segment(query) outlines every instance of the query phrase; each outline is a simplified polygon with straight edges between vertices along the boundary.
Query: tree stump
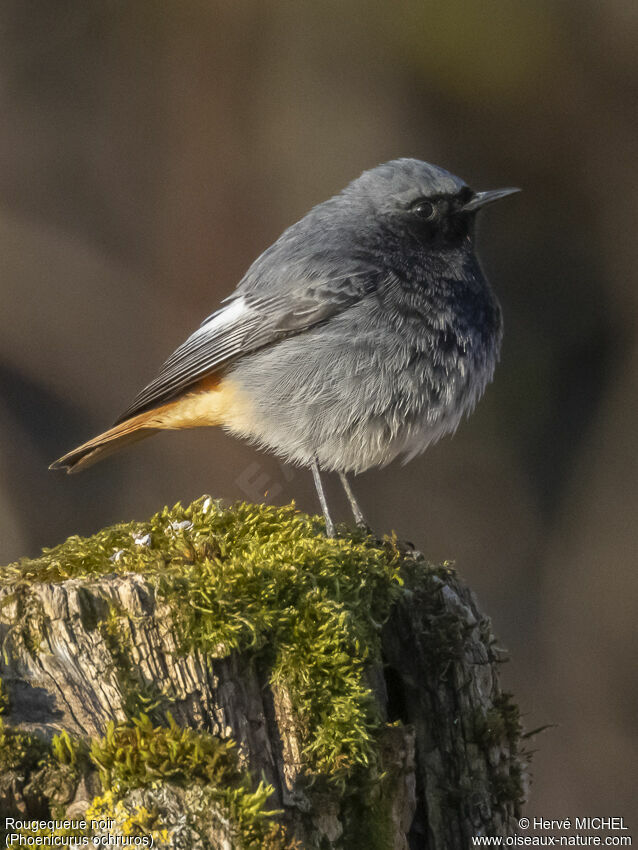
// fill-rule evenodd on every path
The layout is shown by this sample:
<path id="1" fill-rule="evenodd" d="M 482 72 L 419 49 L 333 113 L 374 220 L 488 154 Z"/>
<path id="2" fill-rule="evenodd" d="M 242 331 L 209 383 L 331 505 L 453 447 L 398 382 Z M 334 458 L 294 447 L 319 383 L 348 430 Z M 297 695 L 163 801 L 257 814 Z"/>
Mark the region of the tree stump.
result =
<path id="1" fill-rule="evenodd" d="M 34 560 L 24 560 L 0 571 L 1 674 L 5 707 L 0 734 L 0 811 L 15 820 L 86 819 L 80 833 L 95 836 L 118 833 L 153 837 L 154 846 L 181 848 L 363 848 L 448 850 L 469 847 L 472 835 L 512 835 L 523 797 L 524 769 L 517 708 L 498 684 L 498 665 L 503 655 L 471 592 L 448 565 L 434 567 L 412 549 L 343 529 L 336 541 L 324 538 L 320 521 L 287 508 L 240 505 L 228 509 L 204 496 L 188 508 L 165 509 L 148 522 L 117 525 L 89 539 L 74 538 Z M 51 824 L 40 834 L 75 828 Z"/>

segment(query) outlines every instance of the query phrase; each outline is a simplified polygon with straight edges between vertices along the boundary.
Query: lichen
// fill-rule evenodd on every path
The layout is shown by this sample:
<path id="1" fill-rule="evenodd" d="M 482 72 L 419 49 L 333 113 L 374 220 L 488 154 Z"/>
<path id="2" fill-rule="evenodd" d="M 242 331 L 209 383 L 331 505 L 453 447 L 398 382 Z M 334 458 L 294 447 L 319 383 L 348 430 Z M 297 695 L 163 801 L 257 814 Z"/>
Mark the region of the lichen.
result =
<path id="1" fill-rule="evenodd" d="M 85 814 L 86 823 L 97 822 L 110 822 L 110 827 L 107 833 L 131 836 L 145 836 L 153 841 L 153 846 L 162 848 L 170 846 L 170 833 L 159 813 L 142 805 L 129 805 L 110 789 L 103 794 L 95 798 Z M 99 833 L 105 831 L 99 829 L 90 831 Z"/>

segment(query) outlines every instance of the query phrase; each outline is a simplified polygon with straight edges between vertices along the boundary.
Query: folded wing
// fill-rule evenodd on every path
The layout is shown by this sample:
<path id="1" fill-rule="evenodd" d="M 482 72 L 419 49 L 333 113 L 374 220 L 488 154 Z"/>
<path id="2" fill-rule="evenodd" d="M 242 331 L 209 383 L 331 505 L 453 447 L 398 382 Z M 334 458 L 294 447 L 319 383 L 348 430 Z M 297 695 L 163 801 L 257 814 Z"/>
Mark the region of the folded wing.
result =
<path id="1" fill-rule="evenodd" d="M 223 307 L 211 315 L 164 363 L 158 375 L 141 391 L 115 425 L 171 399 L 199 380 L 224 368 L 243 355 L 272 344 L 285 337 L 299 333 L 329 319 L 378 289 L 378 277 L 371 269 L 358 269 L 351 274 L 326 278 L 308 279 L 293 285 L 279 288 L 272 296 L 262 290 L 252 291 L 239 288 Z"/>

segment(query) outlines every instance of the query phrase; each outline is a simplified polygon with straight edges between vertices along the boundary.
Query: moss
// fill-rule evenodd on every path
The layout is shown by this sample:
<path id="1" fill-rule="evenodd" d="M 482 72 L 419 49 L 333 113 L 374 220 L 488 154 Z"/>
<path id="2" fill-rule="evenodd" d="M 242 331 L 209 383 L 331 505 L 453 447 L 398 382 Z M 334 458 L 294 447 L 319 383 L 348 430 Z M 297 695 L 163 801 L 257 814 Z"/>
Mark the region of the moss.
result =
<path id="1" fill-rule="evenodd" d="M 397 837 L 397 808 L 402 806 L 406 780 L 405 770 L 406 730 L 400 723 L 387 724 L 378 736 L 379 757 L 376 767 L 358 776 L 342 795 L 341 804 L 344 832 L 341 845 L 350 850 L 385 850 L 396 845 Z"/>
<path id="2" fill-rule="evenodd" d="M 87 825 L 85 828 L 64 827 L 63 823 L 67 819 L 63 812 L 52 815 L 59 825 L 47 825 L 47 820 L 42 819 L 39 827 L 18 829 L 17 834 L 30 838 L 31 846 L 36 842 L 48 846 L 115 846 L 115 840 L 119 839 L 119 846 L 152 846 L 168 848 L 168 833 L 157 813 L 150 811 L 143 806 L 128 807 L 111 792 L 107 791 L 104 795 L 95 798 L 83 817 L 72 819 L 79 824 L 83 818 Z M 105 821 L 108 817 L 111 821 L 110 828 L 104 832 L 97 828 L 91 828 L 91 822 Z M 134 836 L 145 836 L 145 843 L 123 845 L 123 836 L 128 840 Z M 111 835 L 111 843 L 102 845 L 95 836 L 105 837 Z M 71 841 L 54 843 L 54 838 L 71 839 Z M 95 838 L 96 844 L 87 839 Z"/>
<path id="3" fill-rule="evenodd" d="M 4 714 L 8 712 L 10 707 L 9 697 L 3 682 L 0 677 L 0 715 Z"/>
<path id="4" fill-rule="evenodd" d="M 180 651 L 200 650 L 207 657 L 223 657 L 234 651 L 246 652 L 269 673 L 274 689 L 285 692 L 295 714 L 307 771 L 304 780 L 311 796 L 336 801 L 349 830 L 344 847 L 386 847 L 391 827 L 392 788 L 397 776 L 384 768 L 381 742 L 384 725 L 378 715 L 365 672 L 366 665 L 380 663 L 380 629 L 398 600 L 410 598 L 410 616 L 417 616 L 432 678 L 442 676 L 463 651 L 466 625 L 443 604 L 440 589 L 451 573 L 449 564 L 434 568 L 418 558 L 400 551 L 396 541 L 344 530 L 337 540 L 324 537 L 321 520 L 298 513 L 293 505 L 281 508 L 240 504 L 227 508 L 205 496 L 188 507 L 165 508 L 145 523 L 126 523 L 107 528 L 90 538 L 73 537 L 35 559 L 23 560 L 0 571 L 0 582 L 11 583 L 21 595 L 33 581 L 60 582 L 70 578 L 86 579 L 109 574 L 139 573 L 153 586 L 157 600 L 167 605 Z M 98 630 L 109 648 L 130 720 L 109 726 L 103 739 L 92 743 L 91 759 L 100 772 L 104 793 L 91 809 L 128 827 L 162 836 L 162 817 L 153 807 L 153 788 L 173 788 L 176 795 L 190 793 L 188 806 L 234 823 L 235 847 L 292 847 L 268 810 L 269 786 L 253 783 L 238 767 L 234 745 L 205 733 L 159 724 L 168 697 L 143 687 L 129 660 L 126 614 L 112 605 L 105 619 L 89 603 L 81 608 L 85 628 Z M 514 753 L 519 731 L 513 708 L 505 699 L 475 725 L 485 747 L 491 740 L 507 738 Z M 72 769 L 88 755 L 67 736 L 54 741 L 50 763 Z M 492 784 L 494 797 L 513 799 L 521 790 L 511 769 L 495 771 Z"/>
<path id="5" fill-rule="evenodd" d="M 494 700 L 494 708 L 500 715 L 504 739 L 507 743 L 509 752 L 509 759 L 506 771 L 495 776 L 493 784 L 494 794 L 499 803 L 506 805 L 511 805 L 515 814 L 519 814 L 524 801 L 525 795 L 524 791 L 521 758 L 524 754 L 521 751 L 521 745 L 522 725 L 520 719 L 520 711 L 511 693 L 501 691 Z"/>
<path id="6" fill-rule="evenodd" d="M 438 566 L 424 565 L 423 561 L 408 559 L 403 562 L 401 574 L 412 597 L 411 612 L 419 618 L 420 643 L 423 649 L 422 657 L 428 669 L 428 677 L 435 680 L 445 673 L 450 664 L 461 659 L 464 650 L 465 639 L 472 626 L 466 623 L 452 610 L 446 605 L 441 593 L 442 586 L 454 574 L 450 561 Z"/>
<path id="7" fill-rule="evenodd" d="M 87 820 L 111 821 L 109 833 L 122 835 L 145 836 L 153 839 L 153 845 L 164 850 L 171 850 L 175 846 L 190 848 L 232 847 L 236 850 L 301 850 L 301 846 L 287 836 L 283 828 L 269 816 L 262 817 L 264 792 L 260 789 L 251 794 L 238 794 L 239 803 L 224 803 L 214 789 L 196 786 L 187 792 L 177 793 L 174 786 L 167 785 L 157 794 L 150 790 L 142 794 L 134 792 L 122 799 L 111 790 L 94 799 L 86 814 Z M 167 808 L 172 810 L 169 819 L 172 825 L 166 826 L 164 814 Z M 175 818 L 175 810 L 171 807 L 179 805 L 179 816 Z M 175 830 L 175 821 L 180 823 Z"/>
<path id="8" fill-rule="evenodd" d="M 343 846 L 349 850 L 384 850 L 394 846 L 393 838 L 396 831 L 392 820 L 393 792 L 396 792 L 396 775 L 390 773 L 379 777 L 363 779 L 356 793 L 348 793 L 342 801 L 343 813 L 342 820 L 345 826 Z"/>
<path id="9" fill-rule="evenodd" d="M 523 779 L 520 756 L 522 755 L 520 748 L 522 729 L 519 710 L 510 693 L 501 691 L 494 699 L 493 706 L 487 713 L 479 715 L 474 719 L 474 736 L 477 742 L 487 750 L 505 745 L 508 758 L 499 764 L 491 766 L 490 781 L 493 799 L 500 805 L 511 808 L 515 814 L 518 814 L 524 799 Z"/>
<path id="10" fill-rule="evenodd" d="M 89 750 L 86 743 L 63 732 L 48 744 L 39 738 L 8 728 L 0 721 L 0 772 L 17 771 L 29 782 L 30 796 L 42 800 L 51 817 L 64 818 L 66 805 L 72 800 L 79 779 L 95 768 L 99 772 L 103 794 L 93 800 L 84 820 L 113 818 L 111 831 L 126 835 L 152 837 L 159 846 L 171 847 L 169 832 L 159 811 L 134 801 L 134 793 L 140 789 L 162 789 L 161 797 L 170 797 L 170 788 L 183 787 L 192 800 L 193 812 L 187 812 L 197 827 L 210 825 L 214 817 L 229 830 L 236 848 L 292 848 L 283 829 L 274 819 L 280 813 L 267 807 L 273 788 L 262 781 L 255 786 L 249 774 L 240 769 L 235 745 L 232 740 L 222 740 L 208 733 L 179 728 L 169 715 L 167 726 L 155 726 L 146 714 L 124 723 L 110 723 L 104 736 L 93 741 Z M 45 828 L 39 832 L 24 833 L 43 837 L 78 835 L 70 830 Z M 89 829 L 86 834 L 90 836 L 100 833 Z"/>
<path id="11" fill-rule="evenodd" d="M 72 738 L 66 731 L 54 736 L 49 743 L 40 737 L 6 725 L 0 717 L 0 775 L 14 772 L 20 776 L 26 794 L 29 798 L 40 801 L 51 809 L 70 802 L 80 777 L 86 772 L 89 766 L 89 753 L 87 745 L 78 739 Z"/>
<path id="12" fill-rule="evenodd" d="M 64 730 L 58 735 L 54 735 L 51 744 L 51 755 L 54 761 L 59 765 L 69 767 L 81 773 L 85 771 L 88 765 L 89 759 L 89 749 L 86 743 L 82 740 L 78 738 L 72 737 Z"/>
<path id="13" fill-rule="evenodd" d="M 515 702 L 512 694 L 508 692 L 501 692 L 494 698 L 494 709 L 499 713 L 501 720 L 504 734 L 511 748 L 512 747 L 517 747 L 522 733 L 522 726 L 520 718 L 520 710 Z"/>
<path id="14" fill-rule="evenodd" d="M 91 759 L 99 769 L 103 787 L 121 792 L 161 781 L 182 784 L 195 780 L 207 783 L 237 785 L 241 779 L 234 742 L 230 740 L 224 741 L 207 733 L 197 732 L 189 728 L 181 729 L 168 714 L 168 727 L 155 727 L 147 715 L 143 714 L 127 723 L 109 723 L 104 738 L 92 742 Z"/>
<path id="15" fill-rule="evenodd" d="M 310 770 L 343 780 L 352 768 L 369 765 L 375 756 L 374 731 L 380 726 L 363 673 L 365 664 L 379 655 L 379 630 L 400 590 L 399 552 L 392 540 L 381 543 L 356 531 L 331 540 L 321 534 L 321 521 L 301 514 L 292 506 L 281 508 L 240 504 L 228 509 L 206 496 L 186 508 L 163 509 L 147 523 L 122 523 L 87 539 L 73 537 L 36 559 L 20 561 L 5 570 L 2 578 L 15 582 L 54 581 L 113 573 L 137 572 L 154 585 L 159 599 L 169 604 L 182 651 L 196 648 L 217 658 L 238 649 L 252 652 L 271 668 L 273 683 L 286 688 L 298 718 L 305 758 Z M 117 613 L 98 627 L 109 636 L 119 674 L 126 676 L 126 646 L 118 646 Z"/>
<path id="16" fill-rule="evenodd" d="M 49 743 L 38 736 L 10 727 L 0 717 L 0 774 L 9 793 L 7 797 L 10 810 L 7 814 L 24 815 L 25 804 L 29 815 L 37 817 L 49 814 L 55 816 L 63 814 L 66 806 L 73 798 L 81 773 L 86 769 L 88 762 L 88 749 L 79 742 L 75 742 L 64 732 Z M 3 821 L 0 825 L 0 842 L 7 838 Z M 17 805 L 10 802 L 14 794 L 16 788 Z"/>
<path id="17" fill-rule="evenodd" d="M 47 753 L 48 749 L 47 745 L 38 737 L 7 726 L 2 718 L 0 718 L 0 774 L 10 771 L 16 771 L 27 776 L 36 768 Z"/>
<path id="18" fill-rule="evenodd" d="M 33 658 L 39 653 L 42 644 L 44 615 L 40 601 L 20 588 L 18 592 L 18 603 L 21 626 L 20 636 L 25 649 Z"/>
<path id="19" fill-rule="evenodd" d="M 231 821 L 237 847 L 263 847 L 267 835 L 274 835 L 278 828 L 272 819 L 280 812 L 267 809 L 267 802 L 274 789 L 262 781 L 254 789 L 250 776 L 240 769 L 235 743 L 231 740 L 223 740 L 208 733 L 180 728 L 168 714 L 168 726 L 154 726 L 147 715 L 143 714 L 129 722 L 109 725 L 103 738 L 92 743 L 91 759 L 98 768 L 103 787 L 110 793 L 98 803 L 94 802 L 93 809 L 103 817 L 114 817 L 124 828 L 123 817 L 128 827 L 134 822 L 141 828 L 140 807 L 128 805 L 126 799 L 132 790 L 148 787 L 175 786 L 192 789 L 194 783 L 202 786 L 205 805 L 201 808 L 223 812 L 223 819 Z M 156 816 L 154 829 L 162 819 Z"/>

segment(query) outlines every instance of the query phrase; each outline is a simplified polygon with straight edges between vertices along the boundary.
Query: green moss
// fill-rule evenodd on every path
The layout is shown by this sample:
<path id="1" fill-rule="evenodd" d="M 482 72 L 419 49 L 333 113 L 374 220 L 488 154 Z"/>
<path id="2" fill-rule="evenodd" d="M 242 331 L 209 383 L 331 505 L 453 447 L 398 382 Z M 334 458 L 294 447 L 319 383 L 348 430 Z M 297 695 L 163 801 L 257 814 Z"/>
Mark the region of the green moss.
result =
<path id="1" fill-rule="evenodd" d="M 198 822 L 204 823 L 207 812 L 228 824 L 236 848 L 284 848 L 290 846 L 282 827 L 274 820 L 280 812 L 268 808 L 268 801 L 274 789 L 262 781 L 255 786 L 249 774 L 240 768 L 235 743 L 231 740 L 222 740 L 208 733 L 179 728 L 169 714 L 166 726 L 155 726 L 146 714 L 124 723 L 109 723 L 105 736 L 92 741 L 90 750 L 86 743 L 63 732 L 49 744 L 37 737 L 9 728 L 0 720 L 0 773 L 15 771 L 29 784 L 30 792 L 47 806 L 51 817 L 65 818 L 65 807 L 72 799 L 79 779 L 93 768 L 98 770 L 104 794 L 93 801 L 86 819 L 112 817 L 124 834 L 153 836 L 155 841 L 169 840 L 160 815 L 141 805 L 128 802 L 128 796 L 137 789 L 183 787 L 191 794 L 195 785 L 199 787 L 198 805 L 201 810 Z M 42 837 L 74 834 L 64 829 L 56 831 L 46 829 L 36 834 Z"/>
<path id="2" fill-rule="evenodd" d="M 0 718 L 0 773 L 11 771 L 18 771 L 26 776 L 36 768 L 48 751 L 48 747 L 40 738 L 7 726 L 2 718 Z"/>
<path id="3" fill-rule="evenodd" d="M 43 633 L 42 625 L 44 617 L 40 601 L 31 595 L 22 591 L 18 591 L 18 604 L 21 629 L 20 635 L 25 649 L 32 657 L 37 655 L 41 648 Z"/>
<path id="4" fill-rule="evenodd" d="M 79 779 L 89 768 L 88 748 L 82 741 L 72 738 L 65 731 L 48 742 L 38 736 L 8 726 L 0 717 L 0 776 L 15 774 L 18 778 L 18 787 L 23 790 L 25 798 L 36 802 L 38 813 L 47 807 L 52 816 L 63 815 L 67 804 L 72 801 Z M 5 835 L 0 827 L 0 840 Z"/>
<path id="5" fill-rule="evenodd" d="M 89 749 L 87 745 L 83 740 L 70 736 L 65 729 L 60 734 L 54 735 L 51 744 L 51 755 L 53 760 L 59 765 L 69 767 L 81 773 L 85 771 L 88 765 L 89 757 Z"/>
<path id="6" fill-rule="evenodd" d="M 466 637 L 472 626 L 466 623 L 446 604 L 440 592 L 444 584 L 453 574 L 452 566 L 448 561 L 439 566 L 425 565 L 422 561 L 406 559 L 402 565 L 401 575 L 412 598 L 411 613 L 419 619 L 419 628 L 415 630 L 420 634 L 420 643 L 423 649 L 422 658 L 428 670 L 428 677 L 435 680 L 447 669 L 450 664 L 462 658 Z"/>
<path id="7" fill-rule="evenodd" d="M 198 650 L 215 659 L 239 650 L 269 672 L 272 687 L 290 700 L 300 734 L 309 793 L 338 801 L 345 822 L 354 825 L 348 846 L 382 847 L 390 838 L 393 773 L 384 771 L 381 741 L 383 729 L 365 674 L 366 665 L 380 663 L 380 630 L 393 605 L 404 596 L 411 598 L 410 615 L 417 617 L 431 674 L 435 679 L 463 652 L 466 625 L 443 604 L 440 591 L 451 572 L 447 564 L 437 568 L 399 550 L 395 540 L 381 540 L 344 529 L 337 540 L 324 537 L 320 520 L 300 514 L 293 505 L 281 508 L 240 504 L 227 508 L 205 496 L 188 507 L 165 508 L 145 523 L 125 523 L 103 530 L 91 538 L 73 537 L 34 560 L 22 560 L 0 572 L 0 582 L 12 582 L 19 594 L 34 581 L 58 582 L 110 574 L 140 573 L 153 587 L 158 602 L 167 604 L 180 651 Z M 198 782 L 204 812 L 212 801 L 236 824 L 244 847 L 284 847 L 284 839 L 272 824 L 266 801 L 272 789 L 262 783 L 256 787 L 238 768 L 233 744 L 204 733 L 156 723 L 166 707 L 165 696 L 144 688 L 130 662 L 125 614 L 112 605 L 106 618 L 88 602 L 81 610 L 86 629 L 98 630 L 109 648 L 130 721 L 109 726 L 104 739 L 92 744 L 91 759 L 100 771 L 105 794 L 97 809 L 141 824 L 148 815 L 127 800 L 133 790 L 167 784 L 184 789 Z M 477 734 L 486 746 L 505 737 L 514 749 L 518 737 L 517 719 L 506 700 L 476 722 Z M 55 742 L 52 758 L 67 767 L 83 756 L 69 738 Z M 494 771 L 493 796 L 516 795 L 514 771 Z"/>
<path id="8" fill-rule="evenodd" d="M 72 800 L 82 766 L 78 758 L 79 751 L 68 738 L 68 747 L 64 756 L 65 764 L 58 761 L 57 755 L 67 746 L 64 739 L 67 733 L 54 737 L 52 746 L 39 737 L 8 726 L 0 717 L 0 775 L 9 786 L 18 788 L 18 799 L 22 796 L 36 806 L 34 814 L 42 813 L 46 808 L 53 815 L 63 814 L 65 806 Z M 5 840 L 7 834 L 2 821 L 0 827 L 0 842 Z M 29 814 L 19 808 L 6 814 Z"/>
<path id="9" fill-rule="evenodd" d="M 170 604 L 175 631 L 183 651 L 195 648 L 218 658 L 238 649 L 251 652 L 271 669 L 272 683 L 287 690 L 296 713 L 309 770 L 343 780 L 351 769 L 368 766 L 375 757 L 374 735 L 379 723 L 363 673 L 366 662 L 379 656 L 379 630 L 400 590 L 399 553 L 391 540 L 381 543 L 356 531 L 331 540 L 322 535 L 320 520 L 300 514 L 293 506 L 279 508 L 239 504 L 229 509 L 205 496 L 185 509 L 178 505 L 155 514 L 148 523 L 126 523 L 109 528 L 86 540 L 75 536 L 36 559 L 21 561 L 4 570 L 3 578 L 14 582 L 55 581 L 113 573 L 138 572 L 154 585 L 159 599 Z M 126 676 L 126 650 L 117 634 L 117 612 L 98 626 L 109 637 L 118 671 Z"/>
<path id="10" fill-rule="evenodd" d="M 4 714 L 8 712 L 10 706 L 9 697 L 3 682 L 0 678 L 0 715 Z"/>
<path id="11" fill-rule="evenodd" d="M 493 799 L 501 806 L 510 806 L 515 814 L 519 813 L 524 799 L 523 779 L 520 758 L 521 754 L 520 747 L 522 728 L 519 709 L 510 693 L 502 692 L 495 696 L 492 708 L 484 714 L 477 715 L 474 720 L 474 739 L 486 750 L 496 747 L 501 748 L 505 746 L 508 757 L 501 764 L 491 766 L 490 782 Z"/>
<path id="12" fill-rule="evenodd" d="M 383 850 L 395 846 L 396 828 L 393 819 L 393 807 L 396 802 L 396 797 L 402 793 L 404 778 L 402 773 L 403 765 L 397 763 L 396 751 L 402 749 L 403 730 L 397 726 L 387 726 L 383 733 L 380 742 L 380 756 L 378 768 L 359 778 L 357 791 L 345 793 L 342 803 L 344 814 L 342 820 L 344 824 L 343 847 L 349 850 Z"/>
<path id="13" fill-rule="evenodd" d="M 179 727 L 169 714 L 167 727 L 155 727 L 147 715 L 143 714 L 127 723 L 109 723 L 104 737 L 93 742 L 91 749 L 91 759 L 98 768 L 103 787 L 121 792 L 151 784 L 159 781 L 183 784 L 194 780 L 206 783 L 237 785 L 241 779 L 234 742 L 230 740 L 223 741 L 209 734 Z"/>
<path id="14" fill-rule="evenodd" d="M 127 808 L 120 805 L 130 791 L 144 787 L 179 786 L 192 789 L 194 783 L 203 787 L 204 808 L 222 812 L 224 818 L 230 820 L 238 847 L 265 847 L 266 838 L 281 832 L 272 819 L 280 813 L 266 806 L 274 788 L 262 781 L 254 788 L 250 776 L 240 769 L 235 743 L 231 740 L 223 740 L 208 733 L 180 728 L 168 714 L 168 726 L 154 726 L 147 715 L 143 714 L 127 723 L 109 723 L 105 736 L 91 745 L 91 759 L 98 769 L 103 787 L 109 791 L 110 807 L 101 806 L 102 816 L 120 817 Z M 139 816 L 139 806 L 135 814 Z"/>

